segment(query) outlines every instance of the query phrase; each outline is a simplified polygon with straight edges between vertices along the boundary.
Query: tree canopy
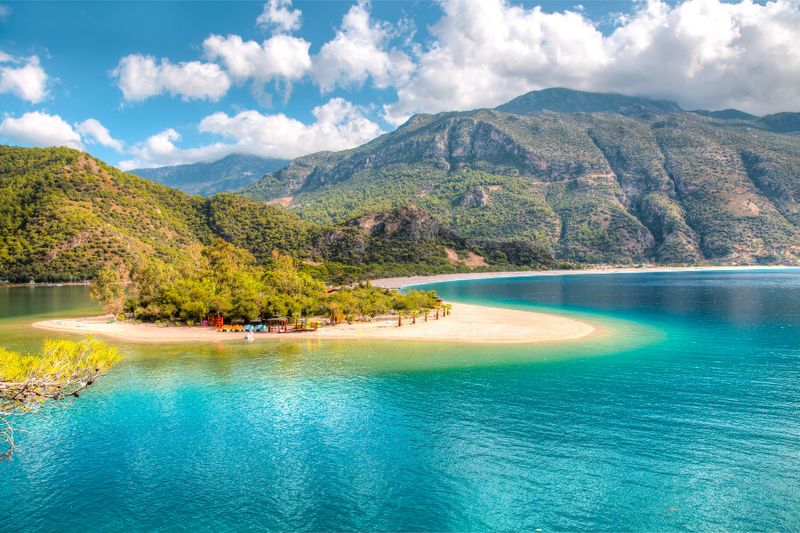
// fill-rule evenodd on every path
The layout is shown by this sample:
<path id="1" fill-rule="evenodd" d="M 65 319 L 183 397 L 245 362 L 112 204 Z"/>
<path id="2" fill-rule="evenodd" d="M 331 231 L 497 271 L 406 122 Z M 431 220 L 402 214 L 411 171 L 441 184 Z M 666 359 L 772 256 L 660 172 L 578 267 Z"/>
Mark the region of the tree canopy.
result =
<path id="1" fill-rule="evenodd" d="M 296 260 L 275 250 L 265 265 L 259 265 L 253 254 L 217 238 L 210 246 L 190 246 L 182 258 L 170 263 L 154 258 L 147 258 L 134 264 L 129 272 L 121 272 L 117 264 L 105 265 L 93 282 L 91 293 L 94 299 L 104 304 L 109 312 L 118 313 L 121 309 L 144 321 L 163 321 L 193 324 L 218 314 L 231 321 L 253 321 L 260 318 L 282 317 L 329 316 L 334 322 L 370 319 L 392 310 L 421 309 L 435 305 L 436 295 L 432 292 L 411 291 L 403 294 L 363 284 L 328 293 L 325 283 L 300 268 Z"/>

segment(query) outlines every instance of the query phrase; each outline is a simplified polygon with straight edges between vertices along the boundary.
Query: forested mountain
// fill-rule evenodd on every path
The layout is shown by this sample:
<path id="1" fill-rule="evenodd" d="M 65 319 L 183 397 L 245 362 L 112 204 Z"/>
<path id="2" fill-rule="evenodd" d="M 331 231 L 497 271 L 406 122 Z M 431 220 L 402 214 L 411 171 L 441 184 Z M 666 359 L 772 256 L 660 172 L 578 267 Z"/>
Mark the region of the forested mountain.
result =
<path id="1" fill-rule="evenodd" d="M 794 134 L 793 113 L 758 118 L 735 110 L 720 112 L 685 112 L 672 103 L 614 95 L 598 95 L 558 89 L 527 94 L 493 110 L 416 115 L 397 130 L 352 150 L 302 156 L 244 191 L 255 198 L 284 204 L 307 220 L 329 225 L 369 213 L 412 204 L 427 210 L 438 221 L 472 242 L 488 239 L 524 242 L 564 260 L 583 262 L 629 262 L 692 263 L 703 261 L 731 263 L 797 263 L 800 259 L 800 135 Z"/>
<path id="2" fill-rule="evenodd" d="M 287 160 L 263 158 L 251 155 L 233 154 L 214 162 L 208 163 L 198 163 L 152 168 L 133 169 L 129 172 L 181 190 L 188 193 L 207 196 L 220 192 L 231 192 L 240 190 L 261 179 L 265 173 L 282 168 L 288 164 Z"/>
<path id="3" fill-rule="evenodd" d="M 420 208 L 404 207 L 334 225 L 321 225 L 305 221 L 280 206 L 269 206 L 240 195 L 221 194 L 205 199 L 120 171 L 84 153 L 68 148 L 25 148 L 0 146 L 0 281 L 68 281 L 92 277 L 105 263 L 154 256 L 169 261 L 182 255 L 190 244 L 209 243 L 217 236 L 250 251 L 262 262 L 268 261 L 274 249 L 297 258 L 321 278 L 336 281 L 359 279 L 373 275 L 449 271 L 481 267 L 489 260 L 495 268 L 511 266 L 538 267 L 555 265 L 552 257 L 535 253 L 519 254 L 521 244 L 469 242 L 451 232 Z M 484 259 L 483 254 L 491 253 L 491 259 Z"/>

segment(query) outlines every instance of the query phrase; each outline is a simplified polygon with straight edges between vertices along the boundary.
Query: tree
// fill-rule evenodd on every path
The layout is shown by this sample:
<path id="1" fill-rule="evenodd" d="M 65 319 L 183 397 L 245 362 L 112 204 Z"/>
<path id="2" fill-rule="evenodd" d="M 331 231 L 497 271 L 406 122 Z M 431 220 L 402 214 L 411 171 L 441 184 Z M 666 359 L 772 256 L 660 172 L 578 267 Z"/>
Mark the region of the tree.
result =
<path id="1" fill-rule="evenodd" d="M 41 352 L 33 356 L 10 351 L 0 348 L 0 438 L 6 441 L 7 449 L 0 453 L 0 461 L 10 458 L 14 450 L 14 440 L 13 429 L 9 419 L 13 416 L 34 411 L 50 400 L 60 400 L 70 397 L 76 397 L 99 378 L 105 375 L 119 359 L 116 349 L 92 338 L 88 338 L 80 342 L 64 340 L 46 340 Z"/>
<path id="2" fill-rule="evenodd" d="M 109 313 L 116 314 L 121 312 L 124 308 L 126 296 L 126 290 L 129 280 L 127 272 L 123 264 L 119 263 L 108 263 L 98 272 L 91 285 L 90 294 L 91 299 L 102 304 Z"/>

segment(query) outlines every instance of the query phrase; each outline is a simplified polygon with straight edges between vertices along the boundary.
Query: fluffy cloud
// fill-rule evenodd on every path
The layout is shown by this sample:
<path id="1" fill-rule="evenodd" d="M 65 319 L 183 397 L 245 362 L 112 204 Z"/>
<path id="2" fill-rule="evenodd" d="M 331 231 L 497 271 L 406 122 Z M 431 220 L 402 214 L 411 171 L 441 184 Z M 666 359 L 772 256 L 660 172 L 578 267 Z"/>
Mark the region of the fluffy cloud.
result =
<path id="1" fill-rule="evenodd" d="M 119 152 L 123 151 L 123 143 L 111 136 L 109 130 L 98 121 L 96 119 L 90 118 L 77 125 L 76 130 L 83 138 L 85 142 L 92 144 L 96 143 Z"/>
<path id="2" fill-rule="evenodd" d="M 217 160 L 233 152 L 230 145 L 223 143 L 217 143 L 196 148 L 182 149 L 173 144 L 181 139 L 180 133 L 171 128 L 152 136 L 131 148 L 130 152 L 135 158 L 119 162 L 119 167 L 123 170 L 130 170 L 136 168 L 142 168 L 175 165 L 198 162 L 208 162 Z"/>
<path id="3" fill-rule="evenodd" d="M 674 99 L 687 108 L 704 107 L 720 108 L 734 107 L 757 113 L 800 109 L 800 22 L 800 3 L 795 0 L 779 0 L 760 5 L 747 0 L 732 5 L 718 0 L 689 0 L 674 7 L 660 1 L 651 1 L 613 33 L 605 42 L 605 49 L 610 59 L 610 66 L 602 73 L 601 84 L 609 89 Z"/>
<path id="4" fill-rule="evenodd" d="M 300 29 L 302 12 L 297 9 L 291 9 L 292 5 L 291 0 L 269 0 L 264 6 L 263 10 L 257 19 L 257 25 L 269 28 L 279 32 L 286 33 Z"/>
<path id="5" fill-rule="evenodd" d="M 746 0 L 733 4 L 717 0 L 688 0 L 675 6 L 660 0 L 642 1 L 632 15 L 620 20 L 618 28 L 605 37 L 595 24 L 578 11 L 547 13 L 537 6 L 530 9 L 509 5 L 505 0 L 442 0 L 444 15 L 431 29 L 433 43 L 416 55 L 417 67 L 412 75 L 395 84 L 399 101 L 385 107 L 385 119 L 397 125 L 411 113 L 493 106 L 530 90 L 558 86 L 635 94 L 674 99 L 686 107 L 738 107 L 755 113 L 800 108 L 800 46 L 800 3 L 796 0 L 775 0 L 762 5 Z"/>
<path id="6" fill-rule="evenodd" d="M 11 93 L 22 99 L 26 100 L 32 103 L 40 103 L 47 95 L 47 86 L 48 76 L 40 65 L 38 56 L 32 56 L 22 61 L 0 51 L 0 63 L 4 63 L 0 68 L 0 93 Z M 20 63 L 25 63 L 20 66 L 15 66 Z"/>
<path id="7" fill-rule="evenodd" d="M 341 25 L 333 39 L 323 45 L 318 55 L 314 56 L 314 67 L 312 76 L 322 91 L 329 91 L 337 86 L 360 85 L 371 77 L 376 87 L 383 88 L 391 84 L 403 83 L 414 69 L 414 64 L 403 51 L 386 49 L 393 30 L 389 24 L 371 19 L 368 3 L 363 0 L 350 8 L 343 18 Z"/>
<path id="8" fill-rule="evenodd" d="M 157 62 L 154 57 L 137 54 L 131 54 L 121 59 L 112 74 L 127 101 L 142 101 L 154 96 L 167 92 L 174 96 L 179 95 L 185 100 L 203 99 L 216 101 L 226 94 L 231 84 L 230 78 L 217 64 L 194 61 L 172 64 L 167 58 Z"/>
<path id="9" fill-rule="evenodd" d="M 175 130 L 169 129 L 157 134 L 130 149 L 134 159 L 121 162 L 119 167 L 126 169 L 190 163 L 204 161 L 213 161 L 232 153 L 252 154 L 264 157 L 291 158 L 315 151 L 344 149 L 359 145 L 382 133 L 379 126 L 365 117 L 361 111 L 351 103 L 340 98 L 334 98 L 312 110 L 315 120 L 312 124 L 306 124 L 280 113 L 267 115 L 254 111 L 243 111 L 233 116 L 220 112 L 205 117 L 198 126 L 199 131 L 224 137 L 226 141 L 195 148 L 182 149 L 173 144 L 181 138 Z"/>
<path id="10" fill-rule="evenodd" d="M 11 9 L 8 5 L 2 4 L 0 4 L 0 21 L 2 21 L 6 19 L 11 13 Z"/>
<path id="11" fill-rule="evenodd" d="M 283 80 L 288 82 L 302 77 L 311 67 L 309 52 L 310 43 L 303 39 L 287 35 L 278 34 L 260 43 L 250 40 L 245 42 L 239 35 L 229 35 L 225 37 L 218 35 L 211 35 L 203 43 L 205 54 L 209 60 L 219 60 L 238 83 L 252 78 L 262 83 L 275 79 Z"/>
<path id="12" fill-rule="evenodd" d="M 65 146 L 79 149 L 83 149 L 80 136 L 73 128 L 58 115 L 51 115 L 40 112 L 29 112 L 18 118 L 6 116 L 0 124 L 0 135 L 21 143 L 36 146 Z"/>

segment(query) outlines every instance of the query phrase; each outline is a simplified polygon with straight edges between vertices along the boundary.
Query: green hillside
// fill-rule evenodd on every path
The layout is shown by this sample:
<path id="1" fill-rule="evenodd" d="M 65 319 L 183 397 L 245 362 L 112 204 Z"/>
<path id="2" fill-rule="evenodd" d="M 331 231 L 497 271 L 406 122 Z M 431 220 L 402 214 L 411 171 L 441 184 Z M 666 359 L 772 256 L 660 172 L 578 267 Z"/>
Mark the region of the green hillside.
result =
<path id="1" fill-rule="evenodd" d="M 105 263 L 155 257 L 170 262 L 184 256 L 189 245 L 208 244 L 217 236 L 251 252 L 262 264 L 269 261 L 275 249 L 303 261 L 306 268 L 325 280 L 343 281 L 385 274 L 403 274 L 488 268 L 553 266 L 553 258 L 545 255 L 505 254 L 506 243 L 474 243 L 457 236 L 423 210 L 411 207 L 374 213 L 339 224 L 322 225 L 302 220 L 298 215 L 278 206 L 269 206 L 240 195 L 222 194 L 203 199 L 120 171 L 84 153 L 68 148 L 25 148 L 0 146 L 0 281 L 67 281 L 91 278 Z M 483 246 L 495 253 L 492 266 L 482 258 Z"/>
<path id="2" fill-rule="evenodd" d="M 474 242 L 485 239 L 526 242 L 563 260 L 591 263 L 693 263 L 707 261 L 726 263 L 798 263 L 800 254 L 800 136 L 766 131 L 760 119 L 734 120 L 675 110 L 666 103 L 607 94 L 593 102 L 590 94 L 556 90 L 537 98 L 528 95 L 500 108 L 515 108 L 526 114 L 486 110 L 415 116 L 396 131 L 349 151 L 315 154 L 294 160 L 287 168 L 271 173 L 244 192 L 259 200 L 278 200 L 305 219 L 324 224 L 337 223 L 363 214 L 412 204 L 421 207 L 454 232 Z M 573 110 L 608 108 L 616 112 L 551 112 L 557 95 L 566 95 L 559 108 Z"/>
<path id="3" fill-rule="evenodd" d="M 204 221 L 202 200 L 188 196 L 181 192 L 117 170 L 83 153 L 67 148 L 31 149 L 2 146 L 0 153 L 0 279 L 23 280 L 62 280 L 81 279 L 91 275 L 97 266 L 113 258 L 141 255 L 171 256 L 190 243 L 209 239 L 211 235 Z"/>

